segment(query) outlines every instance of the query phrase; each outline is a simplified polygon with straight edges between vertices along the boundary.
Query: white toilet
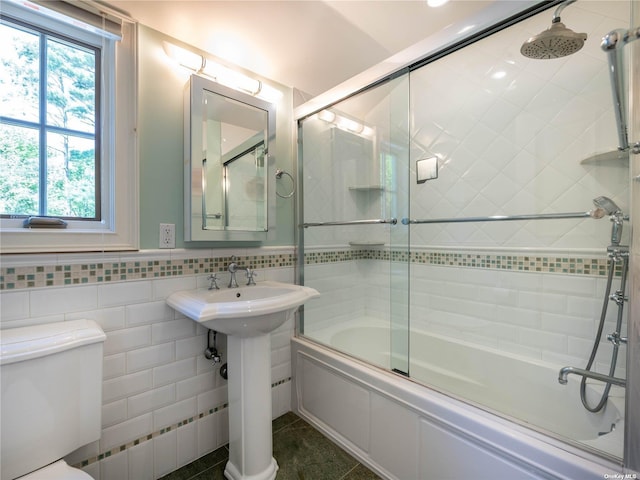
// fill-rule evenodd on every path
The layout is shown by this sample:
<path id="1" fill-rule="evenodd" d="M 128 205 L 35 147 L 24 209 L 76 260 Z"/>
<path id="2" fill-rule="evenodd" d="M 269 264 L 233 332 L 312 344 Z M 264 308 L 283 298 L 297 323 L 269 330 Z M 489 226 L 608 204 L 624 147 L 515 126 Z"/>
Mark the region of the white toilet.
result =
<path id="1" fill-rule="evenodd" d="M 91 320 L 76 320 L 49 324 L 0 330 L 0 479 L 10 480 L 23 476 L 21 480 L 87 480 L 92 478 L 83 471 L 68 466 L 62 457 L 81 447 L 99 439 L 101 434 L 102 376 L 104 333 L 98 324 Z"/>

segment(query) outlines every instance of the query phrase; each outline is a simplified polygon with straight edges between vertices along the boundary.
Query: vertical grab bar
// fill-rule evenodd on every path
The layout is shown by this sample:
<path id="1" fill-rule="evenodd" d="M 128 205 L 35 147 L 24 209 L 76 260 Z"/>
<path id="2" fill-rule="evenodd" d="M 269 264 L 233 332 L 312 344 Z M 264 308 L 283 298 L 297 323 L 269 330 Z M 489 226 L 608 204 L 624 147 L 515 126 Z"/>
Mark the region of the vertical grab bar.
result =
<path id="1" fill-rule="evenodd" d="M 613 30 L 603 37 L 600 48 L 608 54 L 609 69 L 611 84 L 614 106 L 614 111 L 618 132 L 619 150 L 624 151 L 629 149 L 626 112 L 627 105 L 625 85 L 623 76 L 624 60 L 622 53 L 622 48 L 628 43 L 640 38 L 640 26 L 630 30 L 619 29 Z"/>

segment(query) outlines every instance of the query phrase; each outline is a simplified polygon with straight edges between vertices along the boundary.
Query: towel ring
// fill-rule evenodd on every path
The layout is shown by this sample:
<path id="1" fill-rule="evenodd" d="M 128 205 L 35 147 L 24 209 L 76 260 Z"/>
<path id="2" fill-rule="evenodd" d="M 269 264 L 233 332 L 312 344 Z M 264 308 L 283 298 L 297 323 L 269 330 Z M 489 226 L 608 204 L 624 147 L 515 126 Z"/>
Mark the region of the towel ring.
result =
<path id="1" fill-rule="evenodd" d="M 283 174 L 288 176 L 290 179 L 292 183 L 291 191 L 288 195 L 283 195 L 277 192 L 277 188 L 276 191 L 276 195 L 280 197 L 281 198 L 291 198 L 295 193 L 295 182 L 292 176 L 287 172 L 283 170 L 279 169 L 277 169 L 275 173 L 276 180 L 277 179 L 281 179 Z"/>

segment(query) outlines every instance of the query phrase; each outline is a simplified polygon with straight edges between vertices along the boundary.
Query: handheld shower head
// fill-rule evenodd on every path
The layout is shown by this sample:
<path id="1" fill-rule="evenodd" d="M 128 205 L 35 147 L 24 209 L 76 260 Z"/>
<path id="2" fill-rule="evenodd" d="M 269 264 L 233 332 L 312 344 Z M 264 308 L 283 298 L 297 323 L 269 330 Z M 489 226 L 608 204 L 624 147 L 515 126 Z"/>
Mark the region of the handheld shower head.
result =
<path id="1" fill-rule="evenodd" d="M 552 21 L 552 25 L 546 30 L 541 33 L 530 38 L 523 44 L 520 50 L 521 54 L 527 57 L 535 59 L 545 59 L 558 58 L 573 54 L 582 48 L 587 38 L 587 33 L 577 33 L 568 28 L 561 22 L 560 13 L 564 8 L 577 0 L 567 0 L 558 7 L 555 12 Z"/>
<path id="2" fill-rule="evenodd" d="M 623 227 L 623 222 L 625 218 L 620 208 L 609 198 L 604 196 L 601 196 L 594 199 L 593 202 L 596 207 L 596 212 L 601 211 L 610 216 L 612 221 L 611 244 L 612 247 L 616 247 L 620 245 L 621 238 Z M 594 216 L 594 218 L 602 218 L 598 216 Z"/>
<path id="3" fill-rule="evenodd" d="M 598 208 L 603 210 L 606 215 L 612 215 L 616 213 L 621 212 L 620 208 L 609 198 L 604 196 L 600 196 L 593 200 L 593 204 Z"/>

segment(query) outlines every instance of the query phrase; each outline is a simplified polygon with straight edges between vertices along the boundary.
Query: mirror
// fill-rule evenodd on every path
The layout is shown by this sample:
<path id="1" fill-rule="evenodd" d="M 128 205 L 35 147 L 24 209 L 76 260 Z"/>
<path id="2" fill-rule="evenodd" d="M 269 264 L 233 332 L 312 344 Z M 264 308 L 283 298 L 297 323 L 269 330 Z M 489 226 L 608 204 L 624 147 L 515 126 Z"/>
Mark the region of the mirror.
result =
<path id="1" fill-rule="evenodd" d="M 275 160 L 270 152 L 275 151 L 275 106 L 258 98 L 237 91 L 197 75 L 192 75 L 185 91 L 185 241 L 264 241 L 275 223 Z"/>

